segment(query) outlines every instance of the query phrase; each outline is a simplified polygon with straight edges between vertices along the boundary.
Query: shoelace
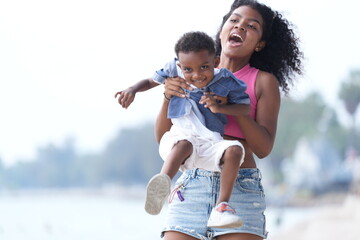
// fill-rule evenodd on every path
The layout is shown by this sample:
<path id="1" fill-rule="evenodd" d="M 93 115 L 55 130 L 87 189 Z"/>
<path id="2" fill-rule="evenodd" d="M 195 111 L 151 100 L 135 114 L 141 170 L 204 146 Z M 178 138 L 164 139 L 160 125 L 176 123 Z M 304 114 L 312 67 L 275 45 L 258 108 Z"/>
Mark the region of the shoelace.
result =
<path id="1" fill-rule="evenodd" d="M 220 206 L 215 209 L 220 212 L 228 211 L 234 213 L 236 212 L 232 207 L 227 204 L 223 203 L 221 204 L 220 205 Z"/>

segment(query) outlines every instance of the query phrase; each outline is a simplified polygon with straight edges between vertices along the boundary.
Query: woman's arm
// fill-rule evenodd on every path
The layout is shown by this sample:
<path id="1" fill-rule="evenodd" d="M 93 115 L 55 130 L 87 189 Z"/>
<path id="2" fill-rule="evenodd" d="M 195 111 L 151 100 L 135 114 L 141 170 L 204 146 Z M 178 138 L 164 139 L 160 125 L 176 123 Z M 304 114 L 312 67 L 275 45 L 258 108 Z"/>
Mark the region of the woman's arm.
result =
<path id="1" fill-rule="evenodd" d="M 175 78 L 168 78 L 165 80 L 165 84 L 164 99 L 163 103 L 155 123 L 155 136 L 157 141 L 160 142 L 160 141 L 162 137 L 165 132 L 169 131 L 172 125 L 171 120 L 167 118 L 168 107 L 169 105 L 169 100 L 172 96 L 185 97 L 185 94 L 183 90 L 184 88 L 189 90 L 193 89 L 188 85 L 184 79 L 177 77 Z"/>
<path id="2" fill-rule="evenodd" d="M 168 110 L 169 100 L 167 100 L 164 96 L 164 100 L 161 108 L 156 120 L 155 127 L 155 138 L 159 144 L 162 137 L 165 132 L 169 131 L 172 125 L 171 120 L 167 118 L 167 114 Z"/>
<path id="3" fill-rule="evenodd" d="M 244 135 L 247 143 L 255 155 L 261 158 L 263 158 L 269 155 L 273 147 L 276 134 L 277 122 L 280 106 L 280 95 L 278 82 L 275 76 L 271 74 L 262 71 L 258 74 L 255 88 L 257 99 L 256 122 L 249 116 L 238 116 L 237 120 Z"/>

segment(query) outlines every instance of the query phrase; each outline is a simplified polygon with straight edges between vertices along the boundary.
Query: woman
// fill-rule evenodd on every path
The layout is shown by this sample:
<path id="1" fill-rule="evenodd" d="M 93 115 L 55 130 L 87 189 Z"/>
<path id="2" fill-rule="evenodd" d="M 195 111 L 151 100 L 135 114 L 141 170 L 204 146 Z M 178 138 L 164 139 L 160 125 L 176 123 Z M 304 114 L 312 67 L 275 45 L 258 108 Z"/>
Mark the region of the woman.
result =
<path id="1" fill-rule="evenodd" d="M 277 121 L 280 105 L 280 87 L 286 94 L 293 74 L 302 74 L 301 67 L 302 54 L 299 49 L 297 40 L 287 21 L 278 13 L 264 5 L 252 0 L 235 0 L 228 14 L 224 16 L 222 24 L 216 37 L 220 59 L 219 68 L 226 68 L 247 84 L 247 92 L 251 100 L 251 115 L 243 115 L 236 118 L 228 117 L 228 123 L 225 130 L 226 139 L 239 140 L 245 148 L 245 159 L 239 170 L 237 179 L 230 202 L 239 216 L 243 219 L 244 225 L 238 228 L 231 228 L 223 229 L 206 227 L 206 222 L 210 212 L 217 200 L 219 188 L 219 173 L 201 169 L 187 169 L 177 181 L 172 200 L 168 207 L 167 222 L 163 234 L 165 240 L 178 240 L 211 239 L 215 237 L 219 240 L 258 240 L 266 238 L 267 233 L 265 227 L 265 202 L 263 190 L 261 183 L 261 175 L 254 159 L 254 154 L 259 158 L 263 158 L 270 154 L 275 140 Z M 159 142 L 164 133 L 170 129 L 171 123 L 166 117 L 168 103 L 167 99 L 173 96 L 185 97 L 182 88 L 190 89 L 182 78 L 168 78 L 165 85 L 165 99 L 156 123 L 156 137 Z"/>

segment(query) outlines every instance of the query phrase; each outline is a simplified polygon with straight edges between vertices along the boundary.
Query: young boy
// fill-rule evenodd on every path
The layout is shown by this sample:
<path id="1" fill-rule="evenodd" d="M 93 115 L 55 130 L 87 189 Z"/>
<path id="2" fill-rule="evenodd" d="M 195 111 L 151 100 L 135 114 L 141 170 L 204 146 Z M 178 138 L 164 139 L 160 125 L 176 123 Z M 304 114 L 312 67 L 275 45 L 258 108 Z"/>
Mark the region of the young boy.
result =
<path id="1" fill-rule="evenodd" d="M 134 99 L 136 92 L 145 91 L 164 82 L 167 77 L 183 77 L 192 87 L 194 91 L 186 91 L 187 96 L 183 98 L 174 96 L 169 99 L 164 93 L 165 99 L 169 101 L 168 116 L 173 124 L 169 132 L 165 133 L 160 142 L 159 151 L 164 163 L 160 173 L 151 178 L 148 184 L 145 208 L 148 213 L 155 215 L 160 212 L 166 198 L 170 193 L 171 181 L 179 169 L 185 171 L 196 167 L 221 172 L 221 182 L 219 198 L 215 207 L 211 212 L 208 222 L 208 227 L 226 228 L 231 227 L 238 227 L 243 224 L 240 218 L 229 204 L 231 194 L 239 169 L 244 157 L 244 150 L 241 142 L 222 139 L 226 122 L 226 114 L 235 116 L 249 109 L 248 105 L 250 101 L 245 91 L 246 87 L 245 83 L 237 79 L 232 73 L 225 69 L 216 69 L 218 59 L 215 54 L 215 45 L 213 39 L 203 32 L 190 32 L 183 35 L 175 45 L 176 59 L 168 63 L 165 67 L 154 74 L 153 78 L 143 80 L 125 90 L 115 94 L 115 98 L 119 96 L 118 102 L 126 109 Z M 227 97 L 227 104 L 221 104 L 216 101 L 215 96 Z M 180 191 L 178 191 L 179 198 L 184 199 Z M 181 186 L 183 192 L 185 186 Z M 174 191 L 181 189 L 177 187 Z"/>

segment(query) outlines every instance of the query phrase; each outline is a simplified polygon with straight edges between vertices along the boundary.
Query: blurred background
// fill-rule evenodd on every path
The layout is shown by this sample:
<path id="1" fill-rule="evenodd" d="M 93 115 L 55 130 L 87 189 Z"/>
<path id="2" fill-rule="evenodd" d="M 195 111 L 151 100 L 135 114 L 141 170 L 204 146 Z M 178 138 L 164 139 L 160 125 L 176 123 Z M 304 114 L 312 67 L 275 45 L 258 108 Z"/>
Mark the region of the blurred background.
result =
<path id="1" fill-rule="evenodd" d="M 166 207 L 159 216 L 148 216 L 143 209 L 145 186 L 150 177 L 159 171 L 163 162 L 158 155 L 158 146 L 154 137 L 154 122 L 162 101 L 162 87 L 138 94 L 134 103 L 125 111 L 114 98 L 114 94 L 137 81 L 148 77 L 174 56 L 173 45 L 185 31 L 200 30 L 214 36 L 233 0 L 166 1 L 162 0 L 126 2 L 115 1 L 55 0 L 2 0 L 0 5 L 0 239 L 8 240 L 57 239 L 67 240 L 85 238 L 92 240 L 105 239 L 159 239 Z M 360 120 L 359 105 L 360 99 L 360 34 L 357 28 L 359 3 L 354 0 L 334 1 L 305 1 L 266 0 L 262 2 L 277 10 L 293 24 L 294 30 L 299 37 L 305 57 L 304 65 L 305 75 L 297 78 L 288 97 L 283 95 L 275 146 L 270 157 L 256 160 L 262 172 L 268 208 L 266 214 L 269 239 L 279 240 L 297 237 L 301 239 L 356 239 L 355 221 L 360 222 Z M 343 228 L 341 237 L 325 229 Z M 340 226 L 326 219 L 342 219 Z M 299 227 L 302 233 L 293 233 Z M 322 226 L 312 224 L 313 219 Z"/>

